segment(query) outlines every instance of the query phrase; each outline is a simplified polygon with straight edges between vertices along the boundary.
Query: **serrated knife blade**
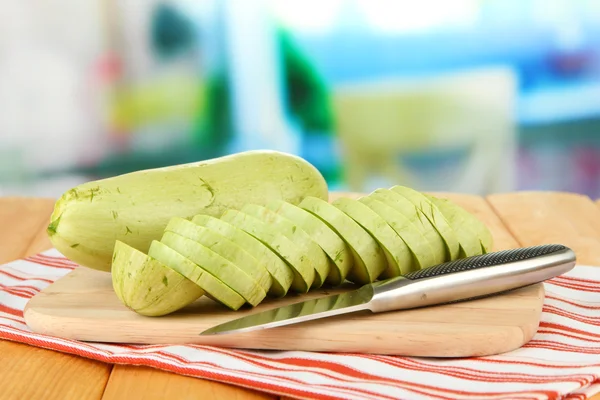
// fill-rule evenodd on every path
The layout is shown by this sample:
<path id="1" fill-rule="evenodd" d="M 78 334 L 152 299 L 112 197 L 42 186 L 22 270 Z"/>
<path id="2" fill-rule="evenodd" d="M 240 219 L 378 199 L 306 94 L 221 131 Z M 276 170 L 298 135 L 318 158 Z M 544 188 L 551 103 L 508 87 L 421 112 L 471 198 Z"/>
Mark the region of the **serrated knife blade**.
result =
<path id="1" fill-rule="evenodd" d="M 440 264 L 389 279 L 375 282 L 347 292 L 313 299 L 267 310 L 229 321 L 203 331 L 200 335 L 216 335 L 246 332 L 277 327 L 366 310 L 374 313 L 424 307 L 491 296 L 504 292 L 538 283 L 565 273 L 572 269 L 576 262 L 575 253 L 568 247 L 558 244 L 543 245 L 493 252 L 482 255 L 474 256 Z"/>

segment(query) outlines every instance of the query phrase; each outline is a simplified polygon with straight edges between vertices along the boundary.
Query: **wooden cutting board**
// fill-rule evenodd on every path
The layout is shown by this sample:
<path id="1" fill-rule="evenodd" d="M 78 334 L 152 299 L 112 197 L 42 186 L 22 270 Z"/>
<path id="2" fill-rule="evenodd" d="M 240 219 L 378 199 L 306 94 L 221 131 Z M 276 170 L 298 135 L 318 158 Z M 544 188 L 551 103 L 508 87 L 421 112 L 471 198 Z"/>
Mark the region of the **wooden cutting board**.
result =
<path id="1" fill-rule="evenodd" d="M 212 326 L 250 313 L 323 295 L 352 289 L 352 286 L 335 290 L 315 290 L 303 295 L 290 294 L 284 299 L 267 299 L 254 309 L 231 311 L 204 296 L 186 308 L 167 316 L 157 317 L 143 317 L 126 308 L 116 296 L 112 288 L 110 273 L 79 267 L 34 296 L 26 306 L 24 316 L 27 323 L 34 332 L 85 341 L 144 344 L 197 344 L 250 349 L 293 350 L 370 353 L 412 356 L 443 357 L 459 357 L 492 355 L 516 349 L 530 340 L 537 330 L 541 314 L 545 291 L 542 283 L 493 297 L 446 305 L 417 309 L 374 314 L 367 311 L 281 327 L 233 335 L 199 336 L 200 332 Z"/>

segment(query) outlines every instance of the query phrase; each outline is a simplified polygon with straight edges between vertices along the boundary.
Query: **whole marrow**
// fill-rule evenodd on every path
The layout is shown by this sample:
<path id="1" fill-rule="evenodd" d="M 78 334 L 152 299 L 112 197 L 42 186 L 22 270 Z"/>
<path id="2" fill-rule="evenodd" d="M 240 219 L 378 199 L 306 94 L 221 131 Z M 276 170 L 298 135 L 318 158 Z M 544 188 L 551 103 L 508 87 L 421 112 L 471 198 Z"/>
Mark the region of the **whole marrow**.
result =
<path id="1" fill-rule="evenodd" d="M 46 232 L 55 248 L 71 260 L 81 265 L 98 270 L 110 271 L 115 241 L 120 241 L 143 253 L 147 252 L 152 241 L 160 239 L 169 220 L 173 217 L 191 218 L 197 215 L 221 216 L 226 210 L 238 210 L 248 203 L 264 205 L 273 200 L 281 200 L 298 205 L 307 195 L 328 200 L 328 188 L 325 179 L 314 166 L 303 159 L 294 155 L 270 150 L 252 150 L 199 162 L 138 171 L 82 184 L 67 191 L 57 201 Z"/>

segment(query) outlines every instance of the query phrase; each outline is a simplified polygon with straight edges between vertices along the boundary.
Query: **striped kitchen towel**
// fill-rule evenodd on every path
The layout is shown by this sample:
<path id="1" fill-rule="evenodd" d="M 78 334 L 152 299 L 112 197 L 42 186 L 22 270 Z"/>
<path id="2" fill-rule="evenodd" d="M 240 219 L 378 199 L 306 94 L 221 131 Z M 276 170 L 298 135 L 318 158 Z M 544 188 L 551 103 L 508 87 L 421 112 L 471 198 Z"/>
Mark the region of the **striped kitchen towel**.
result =
<path id="1" fill-rule="evenodd" d="M 271 393 L 300 398 L 339 399 L 583 399 L 600 392 L 600 271 L 595 267 L 578 265 L 568 273 L 545 282 L 547 296 L 539 331 L 532 340 L 520 349 L 502 355 L 459 359 L 436 359 L 356 354 L 338 354 L 295 351 L 245 351 L 193 345 L 115 345 L 74 341 L 33 333 L 24 322 L 23 310 L 28 300 L 41 290 L 77 267 L 54 249 L 40 254 L 0 266 L 0 338 L 15 341 L 111 363 L 144 365 L 181 374 L 229 383 Z"/>

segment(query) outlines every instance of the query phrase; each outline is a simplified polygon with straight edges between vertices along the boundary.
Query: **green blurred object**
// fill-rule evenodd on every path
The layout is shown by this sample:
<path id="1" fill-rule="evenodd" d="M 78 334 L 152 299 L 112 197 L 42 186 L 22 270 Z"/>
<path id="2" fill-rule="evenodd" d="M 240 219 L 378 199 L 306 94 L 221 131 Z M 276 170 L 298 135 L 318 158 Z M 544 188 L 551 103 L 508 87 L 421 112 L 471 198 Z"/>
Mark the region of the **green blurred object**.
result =
<path id="1" fill-rule="evenodd" d="M 283 73 L 283 98 L 290 117 L 296 122 L 301 130 L 305 150 L 300 154 L 316 166 L 329 182 L 338 182 L 341 178 L 341 168 L 335 160 L 332 148 L 334 132 L 333 110 L 331 104 L 329 89 L 317 70 L 294 41 L 292 35 L 280 26 L 277 30 L 277 40 L 280 50 Z M 218 71 L 207 79 L 205 91 L 204 109 L 202 113 L 197 113 L 194 122 L 193 137 L 196 146 L 210 146 L 219 150 L 223 149 L 234 135 L 232 121 L 230 85 L 226 71 Z M 318 153 L 325 154 L 317 157 Z"/>
<path id="2" fill-rule="evenodd" d="M 333 120 L 328 88 L 313 65 L 296 44 L 291 36 L 287 31 L 280 29 L 278 37 L 284 63 L 284 72 L 288 105 L 292 114 L 301 122 L 304 133 L 308 135 L 318 133 L 331 133 L 333 129 Z"/>
<path id="3" fill-rule="evenodd" d="M 143 83 L 121 83 L 114 89 L 109 111 L 113 131 L 121 135 L 133 134 L 142 136 L 164 123 L 189 130 L 186 140 L 167 146 L 161 151 L 143 151 L 135 147 L 109 155 L 98 163 L 77 168 L 73 172 L 89 174 L 98 178 L 116 175 L 137 170 L 195 161 L 222 156 L 234 135 L 231 84 L 227 68 L 218 68 L 200 76 L 194 72 L 184 76 L 178 72 L 170 73 L 166 67 L 159 76 Z M 314 164 L 329 181 L 338 179 L 339 169 L 329 154 L 330 138 L 333 134 L 332 110 L 327 86 L 310 60 L 296 44 L 291 34 L 281 27 L 277 27 L 276 32 L 283 73 L 283 102 L 289 118 L 301 129 L 305 155 L 315 155 L 308 161 Z M 195 47 L 200 45 L 194 38 L 196 27 L 174 6 L 164 1 L 156 6 L 150 28 L 150 48 L 164 64 L 173 63 L 178 56 L 198 51 Z"/>
<path id="4" fill-rule="evenodd" d="M 151 43 L 154 50 L 157 54 L 163 58 L 170 58 L 188 50 L 194 45 L 194 31 L 192 22 L 187 18 L 173 6 L 171 4 L 162 2 L 154 10 L 154 14 L 152 19 L 151 34 Z"/>
<path id="5" fill-rule="evenodd" d="M 176 75 L 157 78 L 145 84 L 130 85 L 118 87 L 115 91 L 110 110 L 113 124 L 116 130 L 123 132 L 131 132 L 145 125 L 159 123 L 166 120 L 187 120 L 203 115 L 206 104 L 205 83 L 194 77 Z"/>
<path id="6" fill-rule="evenodd" d="M 207 79 L 206 86 L 203 93 L 206 99 L 204 103 L 204 108 L 203 112 L 197 112 L 194 118 L 192 131 L 193 143 L 197 146 L 209 146 L 222 150 L 233 136 L 233 126 L 230 107 L 230 92 L 228 80 L 225 71 L 220 71 L 213 76 Z"/>
<path id="7" fill-rule="evenodd" d="M 318 72 L 294 42 L 290 34 L 282 28 L 278 28 L 276 32 L 281 53 L 284 77 L 284 98 L 290 113 L 300 124 L 304 135 L 332 133 L 333 129 L 332 113 L 328 89 Z M 206 90 L 206 115 L 196 123 L 196 128 L 204 130 L 216 136 L 215 140 L 220 143 L 229 139 L 232 134 L 229 81 L 225 72 L 219 72 L 208 79 Z"/>

